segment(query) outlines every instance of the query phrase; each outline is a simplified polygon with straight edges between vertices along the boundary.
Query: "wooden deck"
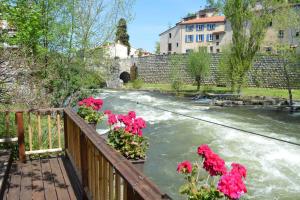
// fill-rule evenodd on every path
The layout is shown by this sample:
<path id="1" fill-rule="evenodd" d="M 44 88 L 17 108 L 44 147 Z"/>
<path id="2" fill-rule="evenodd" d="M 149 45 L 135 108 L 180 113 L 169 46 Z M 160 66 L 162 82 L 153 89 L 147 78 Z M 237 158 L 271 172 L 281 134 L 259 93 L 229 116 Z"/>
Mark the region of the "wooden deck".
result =
<path id="1" fill-rule="evenodd" d="M 52 200 L 56 199 L 67 200 L 75 200 L 80 195 L 77 191 L 78 191 L 74 185 L 74 174 L 71 180 L 69 174 L 73 173 L 70 167 L 68 159 L 64 157 L 51 157 L 49 158 L 40 158 L 32 160 L 28 160 L 24 163 L 14 161 L 12 164 L 3 197 L 3 199 L 12 200 L 19 200 L 17 199 L 25 200 L 34 199 L 38 200 L 47 199 Z"/>

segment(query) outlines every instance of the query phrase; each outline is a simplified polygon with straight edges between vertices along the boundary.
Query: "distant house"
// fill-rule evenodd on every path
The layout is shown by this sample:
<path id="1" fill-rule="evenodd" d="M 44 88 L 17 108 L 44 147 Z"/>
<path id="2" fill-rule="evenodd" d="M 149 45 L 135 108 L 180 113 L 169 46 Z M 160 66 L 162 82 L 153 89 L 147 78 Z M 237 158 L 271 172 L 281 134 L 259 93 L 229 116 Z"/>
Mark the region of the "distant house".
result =
<path id="1" fill-rule="evenodd" d="M 229 34 L 224 34 L 229 30 L 227 30 L 230 25 L 228 25 L 224 16 L 218 16 L 218 10 L 213 8 L 206 9 L 201 10 L 194 15 L 190 15 L 184 18 L 178 23 L 173 27 L 160 34 L 160 50 L 162 54 L 175 53 L 186 53 L 195 49 L 199 47 L 203 46 L 207 47 L 209 52 L 216 53 L 221 51 L 221 47 L 231 42 L 231 38 Z"/>
<path id="2" fill-rule="evenodd" d="M 221 52 L 223 47 L 231 43 L 232 39 L 232 30 L 230 22 L 224 16 L 220 16 L 218 10 L 214 8 L 209 8 L 198 11 L 196 14 L 191 14 L 184 18 L 173 27 L 172 27 L 160 34 L 160 54 L 186 53 L 202 46 L 207 47 L 208 52 L 215 53 Z M 274 24 L 270 22 L 266 32 L 266 35 L 262 43 L 260 50 L 262 52 L 271 52 L 276 53 L 274 48 L 278 42 L 282 42 L 291 46 L 292 48 L 296 48 L 300 52 L 299 44 L 300 38 L 300 30 L 298 26 L 287 30 L 278 30 L 274 28 Z M 300 3 L 291 4 L 291 8 L 297 10 L 295 11 L 300 12 Z M 257 3 L 257 12 L 262 8 Z"/>
<path id="3" fill-rule="evenodd" d="M 133 48 L 130 49 L 130 53 L 128 56 L 128 47 L 124 45 L 119 42 L 115 42 L 117 43 L 107 43 L 104 45 L 103 46 L 106 50 L 107 55 L 111 58 L 118 58 L 123 59 L 132 57 L 136 57 L 138 56 L 137 51 L 137 49 Z"/>

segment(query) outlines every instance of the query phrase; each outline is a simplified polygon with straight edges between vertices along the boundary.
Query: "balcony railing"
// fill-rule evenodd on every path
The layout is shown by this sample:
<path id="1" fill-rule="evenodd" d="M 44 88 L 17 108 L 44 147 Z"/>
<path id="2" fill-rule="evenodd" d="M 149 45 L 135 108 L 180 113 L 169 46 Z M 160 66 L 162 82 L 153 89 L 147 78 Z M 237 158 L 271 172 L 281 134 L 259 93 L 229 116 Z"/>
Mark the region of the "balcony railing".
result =
<path id="1" fill-rule="evenodd" d="M 158 186 L 157 186 L 141 172 L 134 167 L 127 159 L 110 147 L 102 137 L 70 108 L 60 109 L 44 109 L 20 111 L 2 111 L 4 124 L 3 128 L 5 137 L 0 142 L 11 142 L 18 141 L 19 160 L 25 163 L 27 155 L 46 153 L 64 152 L 70 161 L 73 168 L 84 191 L 81 198 L 83 199 L 116 200 L 138 200 L 147 199 L 151 200 L 170 199 L 167 195 L 161 192 Z M 13 117 L 11 113 L 15 113 L 15 127 L 11 122 Z M 13 135 L 14 130 L 16 130 L 17 136 Z"/>

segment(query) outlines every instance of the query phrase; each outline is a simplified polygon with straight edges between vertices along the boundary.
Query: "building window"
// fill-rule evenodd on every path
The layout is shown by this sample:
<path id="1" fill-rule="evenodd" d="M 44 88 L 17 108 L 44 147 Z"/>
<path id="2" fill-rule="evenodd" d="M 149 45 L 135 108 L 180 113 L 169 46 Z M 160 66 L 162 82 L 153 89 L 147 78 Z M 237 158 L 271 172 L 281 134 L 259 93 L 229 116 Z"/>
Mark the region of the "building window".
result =
<path id="1" fill-rule="evenodd" d="M 194 38 L 194 36 L 192 35 L 186 35 L 185 38 L 186 43 L 192 43 Z"/>
<path id="2" fill-rule="evenodd" d="M 213 35 L 211 34 L 207 34 L 207 41 L 209 42 L 213 41 Z"/>
<path id="3" fill-rule="evenodd" d="M 194 25 L 186 25 L 186 32 L 192 32 L 194 28 Z"/>
<path id="4" fill-rule="evenodd" d="M 216 42 L 216 46 L 219 46 L 219 42 Z"/>
<path id="5" fill-rule="evenodd" d="M 196 27 L 196 31 L 203 31 L 205 27 L 205 25 L 203 24 L 197 24 Z"/>
<path id="6" fill-rule="evenodd" d="M 169 32 L 169 38 L 173 37 L 172 36 L 171 32 L 170 34 Z"/>
<path id="7" fill-rule="evenodd" d="M 298 37 L 300 36 L 300 32 L 296 32 L 295 36 Z"/>
<path id="8" fill-rule="evenodd" d="M 216 49 L 216 52 L 219 53 L 220 51 L 220 49 Z"/>
<path id="9" fill-rule="evenodd" d="M 219 40 L 219 34 L 216 34 L 216 40 Z"/>
<path id="10" fill-rule="evenodd" d="M 179 43 L 176 43 L 176 46 L 179 47 Z"/>
<path id="11" fill-rule="evenodd" d="M 210 46 L 210 52 L 213 53 L 213 46 Z"/>
<path id="12" fill-rule="evenodd" d="M 207 30 L 215 30 L 216 25 L 214 24 L 207 24 Z"/>
<path id="13" fill-rule="evenodd" d="M 189 53 L 194 51 L 191 49 L 186 49 L 186 53 Z"/>
<path id="14" fill-rule="evenodd" d="M 196 42 L 204 42 L 204 34 L 198 34 L 200 35 L 196 35 Z"/>
<path id="15" fill-rule="evenodd" d="M 172 44 L 170 43 L 168 43 L 168 51 L 172 51 Z"/>
<path id="16" fill-rule="evenodd" d="M 283 30 L 279 30 L 278 35 L 279 38 L 284 38 L 284 31 Z"/>

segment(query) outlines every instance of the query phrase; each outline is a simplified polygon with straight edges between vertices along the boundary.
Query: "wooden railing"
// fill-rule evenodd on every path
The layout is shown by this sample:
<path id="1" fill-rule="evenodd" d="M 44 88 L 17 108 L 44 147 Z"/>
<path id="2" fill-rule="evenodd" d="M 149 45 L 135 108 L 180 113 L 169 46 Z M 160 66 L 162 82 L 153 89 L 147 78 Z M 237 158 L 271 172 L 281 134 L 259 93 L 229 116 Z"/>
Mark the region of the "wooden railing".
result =
<path id="1" fill-rule="evenodd" d="M 44 109 L 16 111 L 3 111 L 5 118 L 3 126 L 6 132 L 11 133 L 13 129 L 18 134 L 8 134 L 10 136 L 3 139 L 4 142 L 18 141 L 19 151 L 19 160 L 25 162 L 28 154 L 50 153 L 64 150 L 71 163 L 84 190 L 82 199 L 106 200 L 155 200 L 172 199 L 167 195 L 162 193 L 158 187 L 148 178 L 141 172 L 134 167 L 127 159 L 110 147 L 102 137 L 70 108 L 60 109 Z M 15 113 L 15 126 L 11 128 L 12 114 Z M 60 118 L 63 117 L 63 125 Z"/>
<path id="2" fill-rule="evenodd" d="M 58 152 L 63 150 L 62 145 L 62 140 L 63 124 L 61 118 L 63 110 L 62 108 L 52 108 L 50 109 L 40 109 L 5 111 L 0 111 L 1 114 L 5 116 L 4 119 L 4 128 L 1 135 L 0 143 L 8 143 L 17 141 L 19 146 L 19 159 L 24 162 L 25 158 L 25 155 Z M 15 120 L 12 120 L 13 114 Z M 15 121 L 16 122 L 12 124 L 11 121 Z"/>
<path id="3" fill-rule="evenodd" d="M 147 199 L 151 200 L 170 199 L 167 195 L 162 193 L 158 187 L 143 174 L 138 170 L 126 159 L 120 154 L 106 144 L 105 140 L 99 136 L 95 130 L 90 126 L 71 109 L 68 108 L 64 110 L 65 138 L 65 148 L 68 155 L 84 188 L 86 194 L 89 199 L 106 200 L 136 200 Z"/>

